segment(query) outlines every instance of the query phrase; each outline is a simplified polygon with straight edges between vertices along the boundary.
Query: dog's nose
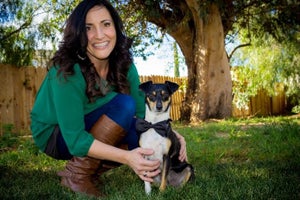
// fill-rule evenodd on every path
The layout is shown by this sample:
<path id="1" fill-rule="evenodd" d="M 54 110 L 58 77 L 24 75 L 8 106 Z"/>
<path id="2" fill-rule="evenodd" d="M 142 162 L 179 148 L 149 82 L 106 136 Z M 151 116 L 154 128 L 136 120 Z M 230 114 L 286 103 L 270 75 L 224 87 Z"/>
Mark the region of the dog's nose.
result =
<path id="1" fill-rule="evenodd" d="M 161 111 L 163 106 L 162 107 L 162 103 L 161 102 L 157 102 L 156 107 L 157 111 Z"/>

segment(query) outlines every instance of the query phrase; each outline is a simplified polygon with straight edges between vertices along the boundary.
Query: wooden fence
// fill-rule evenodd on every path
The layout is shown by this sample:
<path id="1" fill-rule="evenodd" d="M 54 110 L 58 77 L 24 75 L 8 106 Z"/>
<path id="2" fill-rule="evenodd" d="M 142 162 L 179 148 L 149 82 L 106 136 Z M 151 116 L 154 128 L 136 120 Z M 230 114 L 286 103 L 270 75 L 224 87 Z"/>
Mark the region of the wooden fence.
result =
<path id="1" fill-rule="evenodd" d="M 259 90 L 256 96 L 250 98 L 250 103 L 249 101 L 248 108 L 250 109 L 239 109 L 237 108 L 233 105 L 232 115 L 236 117 L 257 116 L 255 115 L 262 116 L 278 115 L 286 113 L 285 112 L 286 104 L 286 98 L 283 85 L 279 84 L 278 86 L 277 84 L 276 91 L 277 95 L 276 96 L 272 96 L 270 97 L 265 90 Z"/>
<path id="2" fill-rule="evenodd" d="M 46 73 L 46 69 L 44 68 L 25 67 L 19 68 L 7 65 L 0 65 L 0 132 L 1 136 L 3 131 L 2 126 L 4 124 L 13 124 L 15 128 L 18 132 L 27 131 L 29 130 L 30 123 L 30 119 L 29 115 L 38 89 Z"/>
<path id="3" fill-rule="evenodd" d="M 30 126 L 30 112 L 33 105 L 36 94 L 46 73 L 46 68 L 42 68 L 26 67 L 18 68 L 8 65 L 0 65 L 0 135 L 4 134 L 2 126 L 5 124 L 13 124 L 16 131 L 21 134 L 27 134 Z M 283 90 L 280 90 L 279 95 L 275 97 L 268 97 L 265 92 L 261 91 L 259 93 L 256 97 L 251 98 L 249 106 L 250 110 L 239 110 L 235 108 L 233 110 L 233 116 L 265 115 L 279 114 L 283 112 L 285 107 L 285 95 Z M 180 117 L 180 109 L 185 93 L 181 88 L 173 96 L 172 103 L 171 118 L 177 121 Z M 181 86 L 185 84 L 186 78 L 179 78 L 160 76 L 141 76 L 140 79 L 142 83 L 151 79 L 154 83 L 169 81 L 175 82 Z"/>

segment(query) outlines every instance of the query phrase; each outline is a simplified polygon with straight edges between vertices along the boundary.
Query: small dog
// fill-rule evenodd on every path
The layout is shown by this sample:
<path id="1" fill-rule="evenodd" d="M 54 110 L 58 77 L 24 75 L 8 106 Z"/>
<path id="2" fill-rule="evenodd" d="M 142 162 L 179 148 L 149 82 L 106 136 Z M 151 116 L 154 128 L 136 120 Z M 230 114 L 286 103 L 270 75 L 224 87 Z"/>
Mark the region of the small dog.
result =
<path id="1" fill-rule="evenodd" d="M 141 134 L 140 137 L 139 143 L 141 147 L 154 149 L 154 154 L 150 156 L 145 157 L 150 160 L 159 159 L 161 164 L 160 166 L 161 172 L 158 176 L 154 177 L 154 183 L 160 184 L 159 189 L 160 191 L 164 191 L 167 185 L 171 185 L 176 187 L 184 185 L 185 183 L 194 178 L 194 171 L 192 165 L 191 165 L 185 161 L 181 162 L 179 159 L 180 143 L 176 135 L 171 128 L 170 121 L 171 95 L 180 87 L 175 83 L 167 81 L 163 84 L 153 84 L 151 80 L 147 82 L 143 83 L 138 87 L 146 93 L 146 109 L 145 120 L 139 119 L 138 118 L 136 126 L 137 132 Z M 145 192 L 150 195 L 151 189 L 151 183 L 145 181 Z"/>

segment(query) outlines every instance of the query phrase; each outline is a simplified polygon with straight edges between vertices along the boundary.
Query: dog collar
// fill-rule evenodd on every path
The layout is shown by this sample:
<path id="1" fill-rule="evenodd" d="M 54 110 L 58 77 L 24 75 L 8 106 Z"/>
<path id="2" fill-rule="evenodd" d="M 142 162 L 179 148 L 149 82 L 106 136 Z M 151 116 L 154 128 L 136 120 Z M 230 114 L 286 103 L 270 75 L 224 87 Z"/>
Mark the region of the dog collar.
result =
<path id="1" fill-rule="evenodd" d="M 136 124 L 136 129 L 137 133 L 141 134 L 141 133 L 145 132 L 151 128 L 155 129 L 156 132 L 163 137 L 167 137 L 168 134 L 171 130 L 171 126 L 170 122 L 173 121 L 170 119 L 166 120 L 153 124 L 152 123 L 147 121 L 143 119 L 137 119 Z"/>

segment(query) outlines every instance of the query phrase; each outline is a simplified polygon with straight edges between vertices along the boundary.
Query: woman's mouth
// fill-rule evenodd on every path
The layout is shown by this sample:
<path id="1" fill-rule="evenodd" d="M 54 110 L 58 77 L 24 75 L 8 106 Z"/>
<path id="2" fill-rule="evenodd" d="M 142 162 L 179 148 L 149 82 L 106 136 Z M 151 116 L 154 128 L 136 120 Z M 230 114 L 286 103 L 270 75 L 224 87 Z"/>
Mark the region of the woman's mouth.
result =
<path id="1" fill-rule="evenodd" d="M 109 42 L 107 40 L 106 42 L 96 43 L 93 45 L 95 48 L 102 48 L 108 46 Z"/>

